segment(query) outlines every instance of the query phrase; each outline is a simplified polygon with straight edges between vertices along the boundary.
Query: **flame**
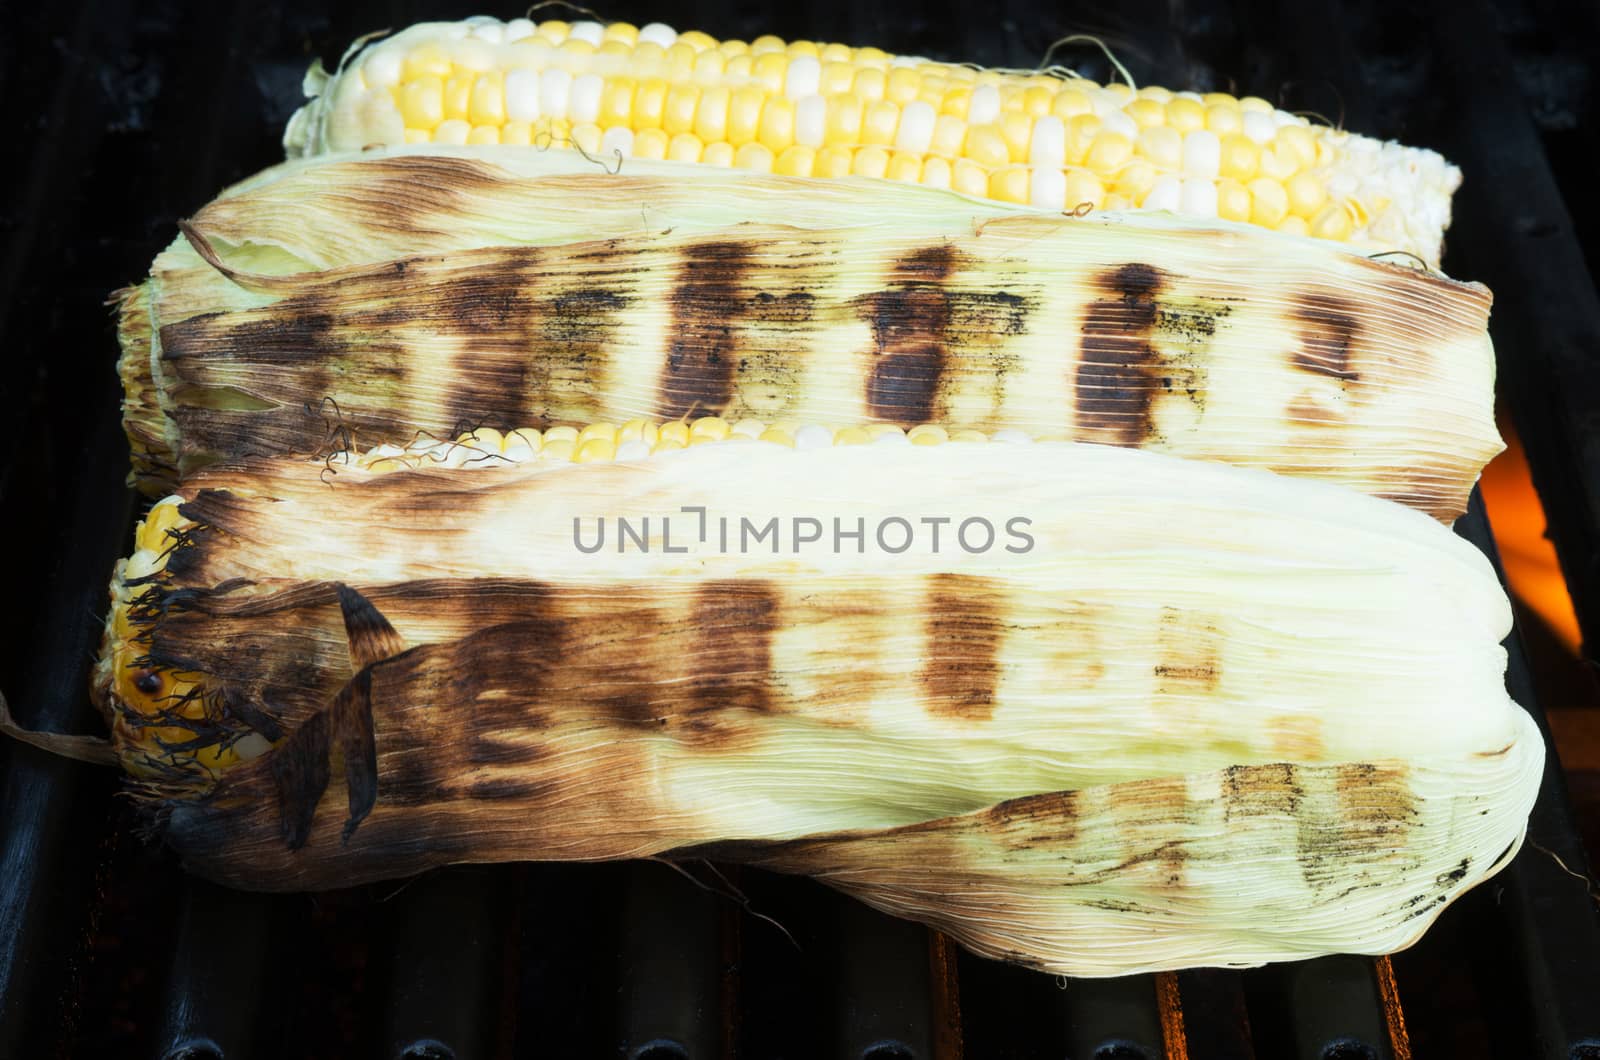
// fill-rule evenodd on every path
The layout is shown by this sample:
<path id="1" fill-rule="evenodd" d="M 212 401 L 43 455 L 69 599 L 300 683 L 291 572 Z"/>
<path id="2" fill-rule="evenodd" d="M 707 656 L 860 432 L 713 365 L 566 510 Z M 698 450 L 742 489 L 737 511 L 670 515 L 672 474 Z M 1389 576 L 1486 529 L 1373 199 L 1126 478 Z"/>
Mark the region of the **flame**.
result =
<path id="1" fill-rule="evenodd" d="M 1575 612 L 1553 547 L 1545 535 L 1546 516 L 1533 485 L 1521 442 L 1508 420 L 1503 415 L 1499 426 L 1508 448 L 1484 470 L 1480 485 L 1506 576 L 1514 596 L 1543 620 L 1563 646 L 1575 659 L 1578 655 L 1581 638 Z"/>

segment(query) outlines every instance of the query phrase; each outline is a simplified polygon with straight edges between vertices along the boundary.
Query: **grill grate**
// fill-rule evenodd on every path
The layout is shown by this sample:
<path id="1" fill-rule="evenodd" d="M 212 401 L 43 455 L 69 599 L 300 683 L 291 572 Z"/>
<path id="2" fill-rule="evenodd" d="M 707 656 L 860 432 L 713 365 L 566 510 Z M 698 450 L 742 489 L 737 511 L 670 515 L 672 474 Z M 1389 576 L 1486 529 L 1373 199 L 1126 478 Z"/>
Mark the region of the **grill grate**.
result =
<path id="1" fill-rule="evenodd" d="M 279 898 L 232 893 L 184 876 L 164 852 L 127 835 L 132 819 L 103 773 L 6 743 L 0 764 L 0 1056 L 342 1057 L 617 1056 L 954 1060 L 1038 1057 L 1344 1060 L 1485 1056 L 1577 1060 L 1600 1054 L 1600 929 L 1586 892 L 1544 850 L 1581 872 L 1585 861 L 1559 773 L 1551 766 L 1523 854 L 1496 880 L 1455 903 L 1419 945 L 1392 960 L 1330 958 L 1242 973 L 1210 970 L 1070 983 L 969 957 L 919 928 L 876 915 L 809 882 L 748 872 L 729 880 L 761 917 L 659 865 L 459 867 L 402 884 Z M 0 510 L 35 546 L 9 573 L 16 605 L 0 617 L 0 674 L 24 724 L 73 732 L 95 727 L 83 692 L 111 563 L 124 550 L 131 518 L 107 318 L 91 310 L 113 286 L 138 279 L 179 218 L 226 184 L 272 162 L 306 62 L 372 28 L 473 11 L 367 0 L 333 15 L 320 5 L 111 1 L 19 11 L 0 49 L 0 73 L 27 158 L 4 172 L 0 334 L 14 359 L 4 387 L 20 428 L 0 439 Z M 1496 289 L 1494 326 L 1506 398 L 1525 442 L 1588 643 L 1600 642 L 1600 303 L 1562 194 L 1586 187 L 1582 174 L 1552 171 L 1498 26 L 1595 26 L 1594 10 L 1558 0 L 1357 0 L 1139 0 L 1047 6 L 1005 0 L 981 13 L 949 7 L 891 19 L 888 6 L 820 2 L 781 6 L 626 2 L 603 13 L 743 36 L 828 37 L 995 65 L 1031 65 L 1054 39 L 1084 29 L 1106 38 L 1141 81 L 1262 94 L 1372 133 L 1440 147 L 1467 172 L 1445 266 Z M 1513 696 L 1536 710 L 1530 667 L 1513 637 L 1509 677 Z M 1492 554 L 1487 520 L 1477 499 L 1459 531 Z M 1593 48 L 1577 31 L 1551 63 L 1588 64 Z M 1581 119 L 1557 159 L 1574 168 L 1585 134 Z"/>

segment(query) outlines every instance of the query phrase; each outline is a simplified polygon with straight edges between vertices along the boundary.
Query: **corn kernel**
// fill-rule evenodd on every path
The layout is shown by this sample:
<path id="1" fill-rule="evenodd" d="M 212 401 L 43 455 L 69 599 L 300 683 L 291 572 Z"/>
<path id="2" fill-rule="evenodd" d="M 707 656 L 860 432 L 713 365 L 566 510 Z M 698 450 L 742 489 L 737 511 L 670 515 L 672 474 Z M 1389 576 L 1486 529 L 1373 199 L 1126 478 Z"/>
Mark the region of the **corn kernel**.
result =
<path id="1" fill-rule="evenodd" d="M 663 110 L 661 127 L 669 136 L 678 133 L 692 131 L 695 126 L 696 110 L 700 100 L 701 90 L 697 85 L 685 83 L 675 83 L 669 88 Z"/>
<path id="2" fill-rule="evenodd" d="M 580 447 L 586 442 L 596 439 L 603 439 L 614 443 L 617 439 L 617 429 L 615 425 L 603 422 L 595 422 L 584 427 L 578 432 L 576 440 Z"/>
<path id="3" fill-rule="evenodd" d="M 1001 133 L 991 125 L 969 127 L 964 148 L 965 157 L 987 169 L 1006 165 L 1010 160 L 1010 152 Z"/>
<path id="4" fill-rule="evenodd" d="M 1003 112 L 998 125 L 1006 145 L 1011 162 L 1024 162 L 1028 160 L 1034 120 L 1025 113 L 1019 110 Z"/>
<path id="5" fill-rule="evenodd" d="M 1065 210 L 1072 211 L 1086 204 L 1092 209 L 1100 209 L 1103 204 L 1105 189 L 1099 177 L 1094 173 L 1086 169 L 1076 168 L 1066 172 Z"/>
<path id="6" fill-rule="evenodd" d="M 1133 142 L 1126 137 L 1116 132 L 1102 131 L 1095 138 L 1090 147 L 1086 162 L 1088 167 L 1098 173 L 1109 175 L 1115 174 L 1133 157 Z"/>
<path id="7" fill-rule="evenodd" d="M 731 96 L 726 125 L 726 138 L 735 148 L 756 140 L 759 132 L 760 120 L 767 93 L 758 86 L 744 85 L 735 90 Z M 712 138 L 702 133 L 702 138 L 711 143 Z"/>
<path id="8" fill-rule="evenodd" d="M 702 31 L 696 30 L 690 30 L 679 34 L 674 43 L 684 44 L 698 53 L 710 49 L 715 49 L 718 43 L 715 39 Z"/>
<path id="9" fill-rule="evenodd" d="M 444 116 L 446 120 L 467 120 L 470 112 L 472 90 L 474 79 L 469 76 L 458 76 L 450 78 L 444 85 L 443 101 L 444 107 Z"/>
<path id="10" fill-rule="evenodd" d="M 1029 201 L 1030 183 L 1030 173 L 1027 167 L 1019 165 L 1010 165 L 991 172 L 987 196 L 996 200 L 1021 204 L 1025 204 Z"/>
<path id="11" fill-rule="evenodd" d="M 1259 178 L 1250 182 L 1248 187 L 1252 200 L 1250 219 L 1251 223 L 1270 228 L 1276 228 L 1289 214 L 1289 202 L 1287 193 L 1281 183 L 1265 178 Z"/>
<path id="12" fill-rule="evenodd" d="M 509 145 L 527 146 L 532 144 L 532 127 L 529 122 L 512 121 L 506 123 L 500 130 L 500 142 Z"/>
<path id="13" fill-rule="evenodd" d="M 447 119 L 434 129 L 433 142 L 443 144 L 460 145 L 465 144 L 470 133 L 472 127 L 462 119 Z"/>
<path id="14" fill-rule="evenodd" d="M 686 444 L 690 434 L 690 425 L 680 419 L 659 425 L 658 436 L 660 442 L 676 441 L 680 444 Z"/>
<path id="15" fill-rule="evenodd" d="M 697 54 L 694 49 L 680 43 L 674 43 L 663 55 L 661 73 L 670 82 L 687 82 L 692 76 Z"/>
<path id="16" fill-rule="evenodd" d="M 1261 152 L 1258 161 L 1258 170 L 1262 177 L 1282 182 L 1286 182 L 1299 171 L 1299 161 L 1293 149 L 1275 143 Z"/>
<path id="17" fill-rule="evenodd" d="M 989 177 L 986 169 L 969 158 L 960 158 L 953 163 L 951 186 L 955 191 L 972 196 L 986 196 L 989 188 Z"/>
<path id="18" fill-rule="evenodd" d="M 1295 215 L 1308 220 L 1316 215 L 1327 200 L 1326 190 L 1321 180 L 1309 173 L 1302 172 L 1291 178 L 1286 184 L 1285 189 L 1288 196 L 1290 211 Z"/>
<path id="19" fill-rule="evenodd" d="M 652 455 L 679 450 L 687 448 L 687 439 L 681 440 L 663 436 L 651 448 Z"/>
<path id="20" fill-rule="evenodd" d="M 476 125 L 471 128 L 468 134 L 466 142 L 470 144 L 499 144 L 501 140 L 499 127 L 490 125 Z"/>
<path id="21" fill-rule="evenodd" d="M 424 130 L 433 130 L 445 119 L 443 99 L 444 83 L 438 76 L 428 75 L 406 84 L 403 90 L 402 117 L 407 127 Z"/>
<path id="22" fill-rule="evenodd" d="M 571 59 L 583 59 L 594 55 L 598 49 L 595 45 L 588 41 L 568 36 L 559 46 L 562 52 Z"/>
<path id="23" fill-rule="evenodd" d="M 795 119 L 795 103 L 782 95 L 774 95 L 767 99 L 763 108 L 758 128 L 758 140 L 776 155 L 794 143 Z"/>
<path id="24" fill-rule="evenodd" d="M 1134 204 L 1142 203 L 1160 175 L 1153 163 L 1141 158 L 1133 158 L 1124 165 L 1116 175 L 1112 187 L 1114 192 L 1127 198 Z"/>
<path id="25" fill-rule="evenodd" d="M 912 183 L 921 182 L 923 163 L 919 155 L 903 151 L 896 151 L 891 155 L 885 176 L 889 179 Z"/>
<path id="26" fill-rule="evenodd" d="M 1066 122 L 1077 116 L 1093 114 L 1093 104 L 1088 94 L 1077 88 L 1065 88 L 1058 92 L 1053 99 L 1050 112 Z"/>
<path id="27" fill-rule="evenodd" d="M 785 77 L 789 63 L 789 59 L 785 52 L 764 52 L 756 56 L 752 64 L 751 74 L 765 91 L 770 94 L 783 93 Z"/>
<path id="28" fill-rule="evenodd" d="M 1217 182 L 1218 216 L 1226 220 L 1241 222 L 1249 222 L 1252 206 L 1251 194 L 1242 183 L 1233 179 L 1223 178 Z"/>
<path id="29" fill-rule="evenodd" d="M 871 437 L 862 427 L 844 427 L 836 431 L 833 437 L 833 444 L 837 446 L 857 445 L 866 444 L 871 441 Z"/>
<path id="30" fill-rule="evenodd" d="M 485 74 L 472 83 L 472 94 L 467 106 L 467 118 L 475 125 L 497 125 L 506 120 L 506 86 L 493 74 Z"/>
<path id="31" fill-rule="evenodd" d="M 930 154 L 947 158 L 952 158 L 959 155 L 967 135 L 967 126 L 964 120 L 948 114 L 940 114 L 935 121 L 933 134 L 928 149 Z"/>
<path id="32" fill-rule="evenodd" d="M 757 439 L 767 429 L 767 424 L 760 420 L 752 418 L 743 418 L 732 424 L 730 430 L 730 435 L 735 435 L 752 439 Z"/>
<path id="33" fill-rule="evenodd" d="M 658 128 L 640 129 L 635 132 L 632 154 L 634 158 L 655 161 L 663 160 L 667 157 L 670 141 L 667 133 Z"/>
<path id="34" fill-rule="evenodd" d="M 820 178 L 835 178 L 849 175 L 853 162 L 853 151 L 848 147 L 837 145 L 830 145 L 819 150 L 815 156 L 813 175 Z"/>
<path id="35" fill-rule="evenodd" d="M 431 141 L 431 136 L 429 131 L 425 129 L 415 128 L 406 128 L 404 131 L 404 142 L 408 144 L 427 143 Z"/>
<path id="36" fill-rule="evenodd" d="M 1304 218 L 1290 214 L 1278 223 L 1277 230 L 1286 234 L 1305 236 L 1309 234 L 1309 226 Z"/>
<path id="37" fill-rule="evenodd" d="M 1175 97 L 1166 104 L 1166 123 L 1182 134 L 1205 127 L 1206 112 L 1203 105 L 1193 100 L 1180 97 Z"/>
<path id="38" fill-rule="evenodd" d="M 889 101 L 902 106 L 916 98 L 923 79 L 914 68 L 901 66 L 890 70 L 886 81 L 885 98 Z"/>
<path id="39" fill-rule="evenodd" d="M 599 127 L 592 123 L 581 123 L 573 126 L 571 133 L 571 140 L 574 146 L 581 151 L 592 156 L 599 154 L 603 134 Z"/>
<path id="40" fill-rule="evenodd" d="M 705 146 L 701 159 L 701 164 L 729 168 L 734 164 L 735 150 L 732 145 L 724 141 L 709 143 Z"/>
<path id="41" fill-rule="evenodd" d="M 1148 85 L 1137 90 L 1136 99 L 1148 99 L 1163 104 L 1169 102 L 1173 97 L 1172 91 L 1162 86 L 1154 85 Z"/>
<path id="42" fill-rule="evenodd" d="M 453 64 L 440 46 L 431 42 L 420 45 L 409 52 L 402 64 L 402 81 L 410 82 L 425 78 L 432 77 L 442 80 L 450 76 L 453 70 Z"/>
<path id="43" fill-rule="evenodd" d="M 723 418 L 712 416 L 707 416 L 695 420 L 690 426 L 690 435 L 707 437 L 718 440 L 725 439 L 731 432 L 731 426 Z"/>
<path id="44" fill-rule="evenodd" d="M 988 443 L 989 437 L 980 430 L 970 429 L 958 429 L 950 432 L 948 441 L 957 442 L 967 442 Z"/>
<path id="45" fill-rule="evenodd" d="M 693 132 L 702 142 L 707 144 L 726 140 L 730 108 L 731 90 L 723 86 L 713 86 L 702 90 L 694 118 Z"/>
<path id="46" fill-rule="evenodd" d="M 705 86 L 712 85 L 724 78 L 729 60 L 720 51 L 713 49 L 706 49 L 698 52 L 695 56 L 692 77 L 695 82 Z"/>
<path id="47" fill-rule="evenodd" d="M 920 182 L 925 186 L 947 189 L 951 187 L 952 171 L 951 165 L 946 159 L 938 157 L 930 157 L 923 160 Z"/>
<path id="48" fill-rule="evenodd" d="M 958 87 L 946 92 L 940 109 L 942 113 L 965 120 L 968 116 L 971 98 L 971 89 L 964 87 Z"/>
<path id="49" fill-rule="evenodd" d="M 620 445 L 632 441 L 644 441 L 647 445 L 653 444 L 658 434 L 659 427 L 651 421 L 644 419 L 635 419 L 624 422 L 617 430 L 616 443 Z"/>
<path id="50" fill-rule="evenodd" d="M 619 41 L 631 45 L 637 42 L 639 31 L 637 26 L 624 22 L 614 22 L 605 26 L 602 33 L 602 41 Z"/>
<path id="51" fill-rule="evenodd" d="M 1353 224 L 1349 212 L 1340 204 L 1334 203 L 1326 206 L 1311 220 L 1309 228 L 1310 234 L 1318 238 L 1340 241 L 1348 240 L 1353 230 Z"/>
<path id="52" fill-rule="evenodd" d="M 1219 172 L 1222 177 L 1235 179 L 1242 182 L 1251 180 L 1257 172 L 1260 150 L 1254 142 L 1244 135 L 1237 133 L 1229 133 L 1220 136 L 1220 149 Z"/>
<path id="53" fill-rule="evenodd" d="M 787 52 L 791 59 L 800 56 L 819 58 L 821 51 L 817 43 L 810 41 L 800 40 L 787 43 Z"/>
<path id="54" fill-rule="evenodd" d="M 1275 110 L 1274 106 L 1263 98 L 1251 96 L 1241 98 L 1238 102 L 1242 111 L 1255 111 L 1270 114 Z"/>
<path id="55" fill-rule="evenodd" d="M 876 100 L 865 107 L 861 131 L 861 142 L 867 144 L 889 145 L 894 143 L 895 135 L 900 119 L 900 106 L 887 100 Z"/>
<path id="56" fill-rule="evenodd" d="M 573 456 L 574 463 L 607 462 L 615 458 L 616 446 L 612 440 L 603 438 L 595 438 L 579 445 Z"/>
<path id="57" fill-rule="evenodd" d="M 945 428 L 935 424 L 921 424 L 910 429 L 907 433 L 908 438 L 914 445 L 935 445 L 940 444 L 948 440 L 949 436 Z"/>
<path id="58" fill-rule="evenodd" d="M 886 174 L 889 158 L 889 151 L 881 145 L 868 145 L 857 150 L 852 160 L 851 174 L 857 176 L 881 178 Z"/>
<path id="59" fill-rule="evenodd" d="M 753 55 L 759 55 L 769 53 L 782 53 L 786 47 L 786 43 L 781 38 L 771 34 L 766 34 L 757 38 L 750 43 L 750 50 Z"/>
<path id="60" fill-rule="evenodd" d="M 576 446 L 573 441 L 565 439 L 552 441 L 547 440 L 540 450 L 538 457 L 541 462 L 555 462 L 562 463 L 571 461 L 576 451 Z"/>
<path id="61" fill-rule="evenodd" d="M 602 91 L 598 122 L 603 127 L 631 125 L 633 103 L 638 85 L 632 77 L 614 77 L 606 80 Z"/>
<path id="62" fill-rule="evenodd" d="M 887 75 L 882 69 L 871 67 L 862 67 L 856 71 L 852 84 L 852 92 L 866 101 L 878 101 L 884 98 L 887 85 Z"/>
<path id="63" fill-rule="evenodd" d="M 1166 126 L 1148 128 L 1142 131 L 1136 144 L 1138 152 L 1159 169 L 1165 171 L 1175 171 L 1181 166 L 1183 147 L 1183 134 L 1174 128 Z"/>
<path id="64" fill-rule="evenodd" d="M 743 144 L 735 150 L 734 163 L 735 167 L 761 173 L 771 173 L 775 158 L 773 152 L 763 144 L 756 142 Z"/>
<path id="65" fill-rule="evenodd" d="M 1064 140 L 1064 160 L 1067 165 L 1083 165 L 1094 140 L 1101 132 L 1103 123 L 1099 117 L 1091 113 L 1077 115 L 1065 123 Z"/>
<path id="66" fill-rule="evenodd" d="M 1300 125 L 1288 125 L 1279 129 L 1274 141 L 1275 145 L 1280 145 L 1292 153 L 1301 169 L 1308 168 L 1316 164 L 1317 158 L 1316 139 L 1309 127 Z"/>
<path id="67" fill-rule="evenodd" d="M 691 133 L 680 133 L 672 136 L 665 150 L 665 158 L 672 161 L 687 162 L 699 162 L 704 146 L 699 138 Z M 635 143 L 635 153 L 637 158 L 638 147 L 636 134 Z"/>
<path id="68" fill-rule="evenodd" d="M 1205 128 L 1220 136 L 1238 132 L 1242 127 L 1242 115 L 1236 104 L 1230 100 L 1228 103 L 1218 103 L 1207 106 Z"/>
<path id="69" fill-rule="evenodd" d="M 1129 103 L 1123 110 L 1141 129 L 1164 124 L 1166 120 L 1166 110 L 1162 104 L 1154 100 L 1146 98 L 1138 98 Z"/>

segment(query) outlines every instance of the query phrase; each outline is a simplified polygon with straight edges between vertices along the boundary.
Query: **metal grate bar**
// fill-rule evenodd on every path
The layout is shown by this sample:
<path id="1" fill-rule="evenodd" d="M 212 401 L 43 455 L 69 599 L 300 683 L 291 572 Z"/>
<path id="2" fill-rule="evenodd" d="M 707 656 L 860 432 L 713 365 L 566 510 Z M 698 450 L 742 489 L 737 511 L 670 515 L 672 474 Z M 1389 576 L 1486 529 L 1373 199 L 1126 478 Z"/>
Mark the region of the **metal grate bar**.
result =
<path id="1" fill-rule="evenodd" d="M 640 864 L 627 867 L 621 915 L 618 1008 L 618 1052 L 629 1060 L 698 1060 L 718 1056 L 722 1044 L 720 906 L 723 899 L 664 865 Z"/>

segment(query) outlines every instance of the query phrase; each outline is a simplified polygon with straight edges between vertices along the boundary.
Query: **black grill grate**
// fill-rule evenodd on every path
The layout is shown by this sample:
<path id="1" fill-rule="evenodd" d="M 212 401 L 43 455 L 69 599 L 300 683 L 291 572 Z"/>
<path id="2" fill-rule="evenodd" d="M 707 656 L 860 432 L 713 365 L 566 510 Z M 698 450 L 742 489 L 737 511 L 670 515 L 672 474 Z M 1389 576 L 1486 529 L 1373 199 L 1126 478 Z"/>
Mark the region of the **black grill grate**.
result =
<path id="1" fill-rule="evenodd" d="M 873 914 L 808 882 L 748 872 L 732 880 L 779 929 L 659 865 L 461 867 L 400 885 L 279 899 L 232 893 L 183 876 L 165 853 L 128 835 L 132 819 L 104 774 L 6 743 L 0 754 L 0 1056 L 347 1057 L 912 1058 L 1236 1058 L 1338 1060 L 1485 1056 L 1571 1060 L 1600 1055 L 1600 929 L 1584 885 L 1557 867 L 1586 864 L 1559 774 L 1551 767 L 1524 852 L 1505 873 L 1451 907 L 1421 944 L 1390 961 L 1332 958 L 1244 973 L 1207 970 L 1100 981 L 1061 981 L 961 955 L 921 929 Z M 0 385 L 14 429 L 0 438 L 0 511 L 23 550 L 8 572 L 14 602 L 0 620 L 0 673 L 20 719 L 34 727 L 92 731 L 84 687 L 112 560 L 124 551 L 134 503 L 126 490 L 106 292 L 140 277 L 181 216 L 226 184 L 272 162 L 305 65 L 372 28 L 473 13 L 444 4 L 362 2 L 332 14 L 316 4 L 105 2 L 11 12 L 0 46 L 0 81 L 20 159 L 3 172 L 0 332 L 11 361 Z M 1526 446 L 1589 644 L 1600 627 L 1600 304 L 1578 235 L 1597 224 L 1583 157 L 1597 144 L 1583 78 L 1595 73 L 1595 9 L 1557 0 L 1361 0 L 1131 0 L 1046 6 L 1003 0 L 981 12 L 949 4 L 903 16 L 887 5 L 806 2 L 792 6 L 628 0 L 603 11 L 612 17 L 704 28 L 720 36 L 842 39 L 994 65 L 1031 66 L 1054 39 L 1081 30 L 1104 36 L 1140 81 L 1260 94 L 1369 132 L 1441 148 L 1467 172 L 1445 266 L 1492 285 L 1504 393 Z M 1519 702 L 1536 705 L 1528 663 L 1513 639 L 1509 687 Z M 1518 81 L 1555 84 L 1534 123 Z M 1492 552 L 1481 502 L 1459 529 Z"/>

